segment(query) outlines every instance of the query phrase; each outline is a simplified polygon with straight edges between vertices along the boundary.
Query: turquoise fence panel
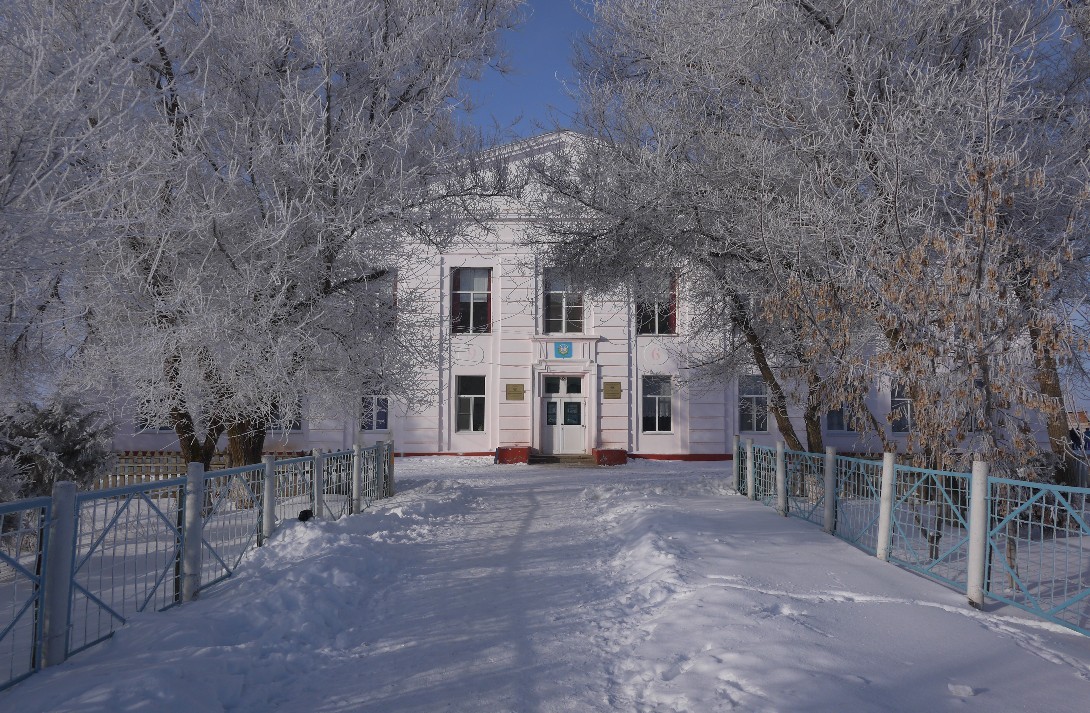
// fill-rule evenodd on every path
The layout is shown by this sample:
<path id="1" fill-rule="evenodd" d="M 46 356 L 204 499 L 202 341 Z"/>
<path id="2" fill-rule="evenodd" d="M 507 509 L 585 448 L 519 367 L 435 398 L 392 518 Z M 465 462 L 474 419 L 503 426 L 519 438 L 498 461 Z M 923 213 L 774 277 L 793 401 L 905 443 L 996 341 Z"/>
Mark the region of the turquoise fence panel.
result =
<path id="1" fill-rule="evenodd" d="M 776 449 L 760 446 L 753 446 L 753 457 L 755 469 L 755 475 L 754 486 L 756 494 L 755 499 L 767 505 L 774 505 L 776 500 Z"/>
<path id="2" fill-rule="evenodd" d="M 910 569 L 943 582 L 965 592 L 967 583 L 969 543 L 968 512 L 970 478 L 969 474 L 923 469 L 897 465 L 894 471 L 894 496 L 891 527 L 890 560 Z"/>
<path id="3" fill-rule="evenodd" d="M 825 500 L 824 455 L 787 450 L 785 454 L 785 469 L 787 481 L 788 507 L 789 515 L 823 526 L 825 518 L 824 507 Z"/>
<path id="4" fill-rule="evenodd" d="M 274 469 L 276 480 L 275 491 L 276 497 L 275 512 L 277 521 L 297 518 L 300 512 L 313 507 L 313 495 L 312 491 L 313 479 L 313 458 L 308 456 L 275 461 Z"/>
<path id="5" fill-rule="evenodd" d="M 747 455 L 747 451 L 744 442 L 740 442 L 738 449 L 734 456 L 737 461 L 737 474 L 735 486 L 737 493 L 748 496 L 746 483 Z"/>
<path id="6" fill-rule="evenodd" d="M 67 650 L 70 655 L 106 639 L 133 614 L 147 610 L 164 610 L 181 600 L 181 532 L 184 525 L 185 478 L 77 494 L 77 518 L 69 633 Z"/>
<path id="7" fill-rule="evenodd" d="M 349 513 L 349 504 L 351 493 L 352 462 L 353 454 L 351 450 L 326 454 L 323 458 L 323 490 L 325 507 L 328 512 L 324 514 L 336 520 Z"/>
<path id="8" fill-rule="evenodd" d="M 248 549 L 256 544 L 257 534 L 261 521 L 263 495 L 264 465 L 258 464 L 230 469 L 206 472 L 204 479 L 203 534 L 200 580 L 202 588 L 230 577 Z"/>
<path id="9" fill-rule="evenodd" d="M 51 500 L 48 496 L 0 504 L 0 691 L 32 674 L 40 668 L 42 628 L 43 563 L 48 555 L 48 528 L 51 517 Z"/>
<path id="10" fill-rule="evenodd" d="M 985 579 L 986 593 L 995 599 L 1018 607 L 1086 634 L 1090 634 L 1090 495 L 1089 489 L 989 477 L 990 525 L 988 531 L 988 569 Z"/>
<path id="11" fill-rule="evenodd" d="M 834 534 L 870 554 L 876 554 L 877 548 L 881 482 L 882 462 L 839 456 L 835 459 L 837 511 Z"/>

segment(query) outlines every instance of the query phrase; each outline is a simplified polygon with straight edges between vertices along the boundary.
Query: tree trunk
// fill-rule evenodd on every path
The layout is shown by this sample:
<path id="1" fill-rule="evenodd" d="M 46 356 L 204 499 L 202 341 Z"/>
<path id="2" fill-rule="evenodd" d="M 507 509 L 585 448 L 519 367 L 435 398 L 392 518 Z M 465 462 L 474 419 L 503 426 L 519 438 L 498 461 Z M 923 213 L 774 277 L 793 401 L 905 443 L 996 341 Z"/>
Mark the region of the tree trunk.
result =
<path id="1" fill-rule="evenodd" d="M 788 416 L 786 404 L 786 396 L 768 361 L 762 342 L 753 325 L 745 303 L 737 293 L 731 293 L 733 307 L 731 314 L 733 323 L 743 334 L 752 351 L 755 362 L 770 392 L 769 407 L 776 420 L 777 427 L 789 450 L 803 451 L 803 445 L 797 436 Z"/>
<path id="2" fill-rule="evenodd" d="M 227 445 L 228 467 L 232 468 L 255 464 L 261 462 L 265 438 L 267 430 L 264 425 L 258 425 L 249 420 L 245 420 L 228 426 L 227 431 Z"/>
<path id="3" fill-rule="evenodd" d="M 1034 357 L 1039 393 L 1061 406 L 1046 410 L 1045 415 L 1050 447 L 1058 465 L 1055 476 L 1057 481 L 1062 484 L 1073 484 L 1072 472 L 1074 465 L 1073 458 L 1067 449 L 1068 435 L 1068 426 L 1063 401 L 1062 387 L 1055 358 L 1049 348 L 1041 342 L 1041 330 L 1032 326 L 1029 331 L 1032 350 Z"/>
<path id="4" fill-rule="evenodd" d="M 804 421 L 807 439 L 808 450 L 812 453 L 824 453 L 823 438 L 821 424 L 821 401 L 818 397 L 818 389 L 815 380 L 812 376 L 809 380 L 808 396 L 804 416 Z"/>

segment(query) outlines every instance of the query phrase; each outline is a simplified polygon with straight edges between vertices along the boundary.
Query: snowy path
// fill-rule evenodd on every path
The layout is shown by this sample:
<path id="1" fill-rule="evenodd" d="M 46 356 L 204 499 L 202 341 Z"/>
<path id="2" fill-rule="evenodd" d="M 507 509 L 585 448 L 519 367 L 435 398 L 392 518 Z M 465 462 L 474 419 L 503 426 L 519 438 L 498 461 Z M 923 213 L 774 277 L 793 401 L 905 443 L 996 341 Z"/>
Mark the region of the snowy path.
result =
<path id="1" fill-rule="evenodd" d="M 139 617 L 106 644 L 0 694 L 2 711 L 366 711 L 401 712 L 720 711 L 1084 711 L 1090 696 L 1090 638 L 1007 611 L 978 613 L 965 606 L 963 596 L 874 559 L 802 522 L 780 518 L 769 509 L 723 493 L 720 464 L 636 464 L 614 469 L 485 466 L 469 459 L 415 459 L 398 461 L 400 495 L 371 512 L 337 523 L 292 523 L 277 534 L 272 545 L 253 553 L 235 578 L 211 590 L 192 606 Z"/>

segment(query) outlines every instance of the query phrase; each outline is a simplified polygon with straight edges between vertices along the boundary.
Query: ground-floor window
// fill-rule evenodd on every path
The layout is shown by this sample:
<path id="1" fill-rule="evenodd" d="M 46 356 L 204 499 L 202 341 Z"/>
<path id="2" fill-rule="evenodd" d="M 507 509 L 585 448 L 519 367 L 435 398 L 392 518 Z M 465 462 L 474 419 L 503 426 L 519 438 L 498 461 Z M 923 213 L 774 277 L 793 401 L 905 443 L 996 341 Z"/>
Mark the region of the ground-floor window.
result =
<path id="1" fill-rule="evenodd" d="M 456 376 L 456 431 L 474 431 L 483 432 L 485 428 L 485 376 Z"/>
<path id="2" fill-rule="evenodd" d="M 854 432 L 855 428 L 854 424 L 855 420 L 851 411 L 843 407 L 836 409 L 831 409 L 827 412 L 826 419 L 826 425 L 827 431 L 834 432 Z"/>
<path id="3" fill-rule="evenodd" d="M 360 431 L 385 431 L 389 429 L 389 410 L 388 397 L 379 395 L 371 395 L 362 397 L 360 421 Z"/>
<path id="4" fill-rule="evenodd" d="M 909 433 L 912 428 L 912 407 L 911 400 L 907 391 L 904 387 L 899 386 L 895 386 L 891 392 L 892 432 L 900 434 Z"/>
<path id="5" fill-rule="evenodd" d="M 642 376 L 642 431 L 646 433 L 655 433 L 670 432 L 672 428 L 672 412 L 671 408 L 672 394 L 672 386 L 671 377 L 659 375 Z"/>
<path id="6" fill-rule="evenodd" d="M 739 432 L 768 432 L 768 405 L 767 386 L 760 375 L 744 375 L 738 377 L 739 409 Z"/>

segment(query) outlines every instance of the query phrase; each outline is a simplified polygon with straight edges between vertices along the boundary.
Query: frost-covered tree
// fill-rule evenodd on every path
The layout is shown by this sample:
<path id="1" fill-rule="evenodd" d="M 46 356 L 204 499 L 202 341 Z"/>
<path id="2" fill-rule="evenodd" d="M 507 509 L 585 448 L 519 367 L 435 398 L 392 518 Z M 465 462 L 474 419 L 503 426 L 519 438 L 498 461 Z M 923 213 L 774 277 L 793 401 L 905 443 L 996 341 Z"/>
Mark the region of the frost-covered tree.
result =
<path id="1" fill-rule="evenodd" d="M 652 262 L 688 266 L 699 318 L 691 328 L 740 347 L 768 384 L 771 411 L 792 448 L 800 444 L 783 407 L 790 392 L 805 405 L 804 421 L 811 449 L 820 444 L 820 416 L 826 408 L 848 405 L 860 425 L 882 434 L 884 414 L 866 414 L 863 400 L 874 381 L 900 386 L 914 399 L 914 446 L 935 455 L 961 445 L 1013 465 L 1034 453 L 1025 429 L 1047 423 L 1055 455 L 1062 455 L 1063 409 L 1057 366 L 1072 359 L 1080 320 L 1070 318 L 1084 297 L 1087 73 L 1082 3 L 977 0 L 908 3 L 781 0 L 673 4 L 654 0 L 602 0 L 594 4 L 596 25 L 580 60 L 583 129 L 594 138 L 572 161 L 560 160 L 540 172 L 550 191 L 540 203 L 546 238 L 557 259 L 629 280 Z"/>
<path id="2" fill-rule="evenodd" d="M 389 393 L 417 402 L 415 371 L 429 354 L 423 312 L 397 279 L 414 264 L 414 252 L 443 244 L 471 225 L 477 197 L 497 191 L 495 175 L 479 172 L 472 157 L 480 139 L 455 120 L 464 95 L 459 83 L 498 56 L 497 33 L 512 22 L 520 0 L 356 0 L 349 2 L 213 0 L 188 5 L 182 14 L 169 14 L 153 2 L 140 3 L 139 16 L 156 39 L 140 65 L 141 121 L 103 146 L 97 164 L 103 172 L 125 174 L 140 166 L 140 179 L 87 204 L 105 219 L 95 252 L 83 255 L 80 305 L 90 305 L 81 363 L 91 383 L 110 373 L 112 388 L 134 400 L 147 418 L 173 425 L 186 458 L 208 462 L 218 437 L 226 433 L 234 463 L 257 461 L 272 419 L 354 410 L 358 393 Z"/>
<path id="3" fill-rule="evenodd" d="M 32 497 L 51 494 L 53 483 L 67 479 L 85 487 L 111 471 L 117 459 L 111 449 L 112 428 L 102 414 L 82 407 L 71 399 L 57 398 L 43 405 L 28 403 L 20 404 L 0 416 L 0 489 L 10 497 Z"/>
<path id="4" fill-rule="evenodd" d="M 63 316 L 56 306 L 73 279 L 69 272 L 75 257 L 83 248 L 95 221 L 80 208 L 84 197 L 111 189 L 106 177 L 88 158 L 131 118 L 135 97 L 131 83 L 134 59 L 149 46 L 152 37 L 138 18 L 133 0 L 9 0 L 0 12 L 0 295 L 0 398 L 11 401 L 34 393 L 34 374 L 57 365 L 41 361 L 62 354 L 68 345 L 53 329 Z M 181 3 L 162 1 L 163 13 L 174 14 Z"/>

